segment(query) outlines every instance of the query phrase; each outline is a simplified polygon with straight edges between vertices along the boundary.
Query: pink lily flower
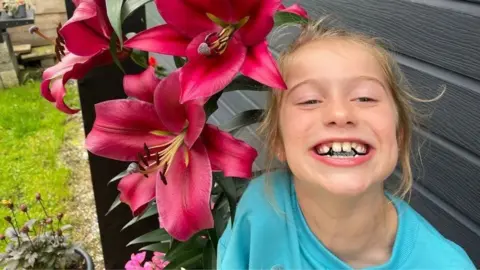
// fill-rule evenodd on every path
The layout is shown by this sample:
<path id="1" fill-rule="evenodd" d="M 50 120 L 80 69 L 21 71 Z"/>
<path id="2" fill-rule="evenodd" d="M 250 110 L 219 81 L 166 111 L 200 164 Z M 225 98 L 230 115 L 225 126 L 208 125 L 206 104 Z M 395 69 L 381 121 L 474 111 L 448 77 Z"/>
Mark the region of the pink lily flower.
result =
<path id="1" fill-rule="evenodd" d="M 278 69 L 277 65 L 268 48 L 266 37 L 273 27 L 274 23 L 273 17 L 280 5 L 280 0 L 234 0 L 216 1 L 198 0 L 194 1 L 176 0 L 155 0 L 158 11 L 167 23 L 146 30 L 134 36 L 125 42 L 124 46 L 146 51 L 178 56 L 186 56 L 189 60 L 183 68 L 180 76 L 181 86 L 181 104 L 190 100 L 207 98 L 220 91 L 231 82 L 238 72 L 268 86 L 279 89 L 287 89 Z"/>
<path id="2" fill-rule="evenodd" d="M 155 90 L 153 104 L 142 100 L 115 100 L 103 102 L 96 105 L 96 119 L 92 130 L 86 140 L 87 149 L 97 155 L 123 161 L 137 161 L 139 171 L 123 178 L 118 185 L 121 201 L 129 205 L 135 215 L 145 208 L 146 204 L 156 198 L 160 224 L 171 236 L 181 241 L 185 241 L 198 231 L 213 227 L 213 219 L 210 208 L 210 197 L 212 185 L 212 170 L 223 171 L 224 175 L 247 178 L 251 176 L 251 166 L 257 155 L 254 148 L 212 125 L 205 124 L 206 118 L 202 102 L 198 100 L 179 104 L 180 86 L 180 72 L 177 70 L 161 81 Z"/>
<path id="3" fill-rule="evenodd" d="M 109 64 L 113 62 L 109 49 L 110 35 L 112 32 L 111 28 L 106 17 L 105 5 L 104 1 L 98 0 L 77 0 L 73 2 L 77 5 L 72 18 L 58 31 L 59 38 L 56 39 L 58 49 L 59 48 L 67 47 L 68 51 L 64 57 L 56 65 L 45 70 L 42 76 L 41 93 L 44 98 L 51 102 L 54 102 L 57 108 L 61 111 L 70 114 L 78 112 L 80 110 L 70 108 L 65 104 L 64 97 L 66 94 L 65 84 L 71 79 L 79 79 L 85 76 L 93 67 L 103 65 Z M 123 59 L 129 55 L 128 50 L 118 51 L 118 58 Z"/>
<path id="4" fill-rule="evenodd" d="M 109 44 L 113 29 L 109 23 L 106 8 L 105 0 L 73 0 L 76 7 L 72 17 L 66 22 L 60 31 L 62 37 L 68 50 L 78 56 L 93 56 L 104 51 L 109 51 Z"/>
<path id="5" fill-rule="evenodd" d="M 140 252 L 142 253 L 132 254 L 131 253 L 131 258 L 125 265 L 125 269 L 128 270 L 142 270 L 144 269 L 141 264 L 142 264 L 145 259 L 146 253 L 147 252 Z"/>
<path id="6" fill-rule="evenodd" d="M 161 270 L 165 268 L 169 263 L 168 261 L 164 260 L 165 253 L 158 252 L 154 252 L 154 256 L 152 257 L 152 261 L 156 268 L 153 269 L 157 269 Z"/>
<path id="7" fill-rule="evenodd" d="M 123 84 L 124 90 L 127 96 L 136 98 L 153 104 L 154 91 L 160 82 L 162 80 L 156 76 L 155 69 L 156 63 L 154 58 L 150 57 L 149 60 L 149 67 L 144 71 L 138 74 L 125 75 L 123 80 Z"/>
<path id="8" fill-rule="evenodd" d="M 292 13 L 308 19 L 308 14 L 307 12 L 304 8 L 297 4 L 294 4 L 288 7 L 288 8 L 281 4 L 279 8 L 279 11 Z"/>

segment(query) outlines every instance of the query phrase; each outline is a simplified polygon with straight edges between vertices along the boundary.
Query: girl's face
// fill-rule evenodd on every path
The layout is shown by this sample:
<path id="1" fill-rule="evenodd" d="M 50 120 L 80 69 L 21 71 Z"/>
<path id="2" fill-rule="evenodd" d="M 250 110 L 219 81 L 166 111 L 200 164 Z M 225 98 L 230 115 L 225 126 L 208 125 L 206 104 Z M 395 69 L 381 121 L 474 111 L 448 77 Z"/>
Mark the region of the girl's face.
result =
<path id="1" fill-rule="evenodd" d="M 280 112 L 280 130 L 284 146 L 279 157 L 287 162 L 296 180 L 317 184 L 330 193 L 341 195 L 357 195 L 364 192 L 371 187 L 380 185 L 394 170 L 398 157 L 398 148 L 396 134 L 397 119 L 395 105 L 381 67 L 369 49 L 362 45 L 337 39 L 331 39 L 308 43 L 290 56 L 285 77 L 288 88 L 283 97 Z"/>

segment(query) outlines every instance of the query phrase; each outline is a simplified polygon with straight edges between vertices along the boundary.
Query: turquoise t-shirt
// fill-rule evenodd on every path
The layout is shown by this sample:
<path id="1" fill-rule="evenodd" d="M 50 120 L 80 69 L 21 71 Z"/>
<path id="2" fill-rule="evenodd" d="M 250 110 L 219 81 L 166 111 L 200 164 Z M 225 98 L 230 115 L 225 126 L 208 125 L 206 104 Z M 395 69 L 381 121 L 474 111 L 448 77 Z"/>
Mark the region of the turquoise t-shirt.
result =
<path id="1" fill-rule="evenodd" d="M 310 230 L 299 207 L 292 182 L 289 173 L 279 171 L 272 173 L 270 182 L 271 187 L 270 198 L 265 185 L 265 175 L 251 181 L 238 205 L 233 227 L 228 225 L 219 242 L 218 251 L 217 267 L 223 270 L 248 269 L 352 269 L 327 249 Z M 431 225 L 404 201 L 387 194 L 394 204 L 398 214 L 398 225 L 396 238 L 390 260 L 386 263 L 369 269 L 475 269 L 473 263 L 463 249 L 451 241 L 445 238 Z"/>

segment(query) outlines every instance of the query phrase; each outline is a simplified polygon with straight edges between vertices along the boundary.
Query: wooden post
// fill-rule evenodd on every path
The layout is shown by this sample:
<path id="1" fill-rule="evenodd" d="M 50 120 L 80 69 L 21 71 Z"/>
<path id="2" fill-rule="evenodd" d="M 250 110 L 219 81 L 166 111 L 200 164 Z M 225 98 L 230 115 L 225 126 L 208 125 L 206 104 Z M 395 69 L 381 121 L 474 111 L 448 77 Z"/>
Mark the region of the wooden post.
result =
<path id="1" fill-rule="evenodd" d="M 106 216 L 105 215 L 119 193 L 116 188 L 116 184 L 107 186 L 108 181 L 127 167 L 128 163 L 115 161 L 96 156 L 89 152 L 89 160 L 94 192 L 105 265 L 105 269 L 124 269 L 125 263 L 129 260 L 131 253 L 138 252 L 139 246 L 126 247 L 126 244 L 135 238 L 158 227 L 158 220 L 154 217 L 148 218 L 121 232 L 121 228 L 133 217 L 129 208 L 123 204 Z M 123 88 L 123 72 L 113 63 L 112 65 L 97 67 L 92 70 L 82 79 L 78 81 L 82 113 L 84 123 L 85 133 L 89 133 L 95 119 L 94 105 L 99 102 L 126 97 Z M 131 15 L 124 25 L 124 32 L 138 32 L 145 29 L 145 9 L 141 8 Z M 143 70 L 128 59 L 121 64 L 128 74 L 138 73 Z M 65 0 L 69 19 L 72 15 L 74 7 L 70 0 Z M 101 268 L 104 266 L 96 266 Z"/>

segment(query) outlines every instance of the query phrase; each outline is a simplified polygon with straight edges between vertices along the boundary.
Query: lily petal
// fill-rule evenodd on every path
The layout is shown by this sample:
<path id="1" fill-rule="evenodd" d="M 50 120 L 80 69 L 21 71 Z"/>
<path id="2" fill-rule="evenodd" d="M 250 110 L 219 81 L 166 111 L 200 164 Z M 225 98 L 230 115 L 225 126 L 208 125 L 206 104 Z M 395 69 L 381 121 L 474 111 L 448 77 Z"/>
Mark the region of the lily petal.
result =
<path id="1" fill-rule="evenodd" d="M 286 89 L 287 87 L 278 69 L 277 63 L 269 51 L 267 42 L 265 41 L 255 46 L 248 48 L 247 56 L 243 65 L 240 71 L 244 75 L 253 79 L 261 83 L 276 89 Z"/>
<path id="2" fill-rule="evenodd" d="M 129 175 L 128 175 L 121 179 L 117 187 L 120 193 L 120 200 L 128 205 L 132 211 L 133 215 L 136 216 L 144 210 L 147 205 L 155 196 L 155 174 L 150 174 L 146 177 L 139 173 L 134 173 Z"/>
<path id="3" fill-rule="evenodd" d="M 138 74 L 125 75 L 123 81 L 123 85 L 125 93 L 130 97 L 133 97 L 153 104 L 153 99 L 154 91 L 157 86 L 161 80 L 156 76 L 154 67 L 149 66 L 146 70 Z"/>
<path id="4" fill-rule="evenodd" d="M 184 141 L 189 148 L 193 146 L 202 132 L 206 122 L 206 116 L 204 108 L 203 103 L 195 100 L 196 101 L 190 101 L 186 103 L 186 111 L 188 122 L 188 127 L 186 135 Z"/>
<path id="5" fill-rule="evenodd" d="M 105 36 L 102 30 L 104 27 L 99 21 L 106 18 L 98 14 L 98 7 L 95 1 L 89 0 L 87 1 L 81 1 L 75 10 L 73 15 L 65 24 L 60 31 L 60 33 L 65 41 L 65 45 L 71 53 L 81 56 L 91 56 L 96 54 L 102 50 L 108 50 L 109 46 L 109 36 Z M 88 43 L 84 41 L 88 39 Z"/>
<path id="6" fill-rule="evenodd" d="M 308 19 L 308 14 L 306 10 L 298 4 L 294 4 L 288 7 L 288 8 L 281 4 L 279 8 L 279 11 L 292 13 Z"/>
<path id="7" fill-rule="evenodd" d="M 188 166 L 186 166 L 185 153 L 188 149 L 181 147 L 175 156 L 171 166 L 165 176 L 167 180 L 167 185 L 164 185 L 161 180 L 157 176 L 156 193 L 157 207 L 160 221 L 162 226 L 171 236 L 180 241 L 186 241 L 197 232 L 201 230 L 213 227 L 213 218 L 210 209 L 210 196 L 212 185 L 212 174 L 206 148 L 200 143 L 196 143 L 188 152 Z"/>
<path id="8" fill-rule="evenodd" d="M 186 117 L 185 110 L 184 106 L 179 103 L 180 91 L 180 84 L 179 71 L 174 71 L 165 78 L 158 85 L 155 90 L 154 99 L 155 108 L 157 112 L 159 118 L 169 131 L 176 133 L 178 133 L 182 131 L 186 124 Z"/>
<path id="9" fill-rule="evenodd" d="M 96 118 L 92 130 L 88 135 L 86 141 L 86 147 L 90 152 L 103 157 L 124 161 L 133 161 L 137 160 L 137 154 L 144 151 L 144 143 L 149 147 L 166 143 L 172 140 L 173 136 L 162 136 L 153 134 L 152 131 L 167 131 L 166 129 L 158 118 L 153 104 L 137 100 L 111 100 L 95 104 Z"/>
<path id="10" fill-rule="evenodd" d="M 56 108 L 61 111 L 68 114 L 73 114 L 77 113 L 80 109 L 72 109 L 67 105 L 65 104 L 64 99 L 64 98 L 66 94 L 66 90 L 64 86 L 65 84 L 64 79 L 56 79 L 51 83 L 49 91 L 54 100 Z M 44 92 L 42 88 L 42 93 Z"/>
<path id="11" fill-rule="evenodd" d="M 43 72 L 42 77 L 43 80 L 49 80 L 63 75 L 67 72 L 72 70 L 74 65 L 87 63 L 86 62 L 92 57 L 80 56 L 70 53 L 68 53 L 62 58 L 60 62 L 53 66 L 48 68 Z"/>
<path id="12" fill-rule="evenodd" d="M 207 57 L 198 53 L 198 48 L 205 38 L 208 33 L 203 33 L 192 40 L 187 49 L 187 55 L 188 61 L 181 70 L 180 78 L 182 89 L 180 100 L 182 104 L 187 101 L 202 98 L 207 98 L 220 91 L 230 83 L 238 72 L 245 60 L 246 48 L 239 40 L 234 37 L 230 40 L 226 51 L 222 54 L 217 56 Z"/>
<path id="13" fill-rule="evenodd" d="M 155 0 L 155 3 L 161 16 L 168 24 L 172 26 L 183 35 L 190 38 L 190 39 L 205 31 L 211 31 L 217 29 L 217 26 L 208 18 L 206 14 L 210 10 L 206 10 L 210 5 L 195 6 L 189 3 L 191 1 L 179 0 Z M 216 5 L 221 7 L 225 5 L 219 5 L 219 1 L 215 1 Z M 196 1 L 192 4 L 199 4 L 195 2 L 205 2 L 207 1 Z M 220 2 L 226 2 L 225 0 Z"/>
<path id="14" fill-rule="evenodd" d="M 273 17 L 278 8 L 281 3 L 281 0 L 236 0 L 231 3 L 237 3 L 234 7 L 239 7 L 246 4 L 243 2 L 251 4 L 247 15 L 250 16 L 248 22 L 238 30 L 239 35 L 240 34 L 242 42 L 247 46 L 252 46 L 263 41 L 270 32 L 274 25 L 274 21 Z"/>
<path id="15" fill-rule="evenodd" d="M 201 137 L 204 144 L 208 152 L 209 158 L 213 168 L 222 170 L 225 176 L 247 178 L 251 177 L 252 165 L 258 154 L 256 150 L 246 143 L 233 137 L 231 134 L 220 130 L 215 126 L 208 124 L 204 127 Z"/>
<path id="16" fill-rule="evenodd" d="M 150 28 L 139 33 L 127 40 L 123 45 L 128 48 L 132 48 L 144 51 L 153 52 L 163 54 L 178 56 L 186 56 L 186 52 L 190 39 L 186 37 L 181 34 L 171 26 L 167 24 L 163 24 L 165 25 L 160 25 Z"/>

